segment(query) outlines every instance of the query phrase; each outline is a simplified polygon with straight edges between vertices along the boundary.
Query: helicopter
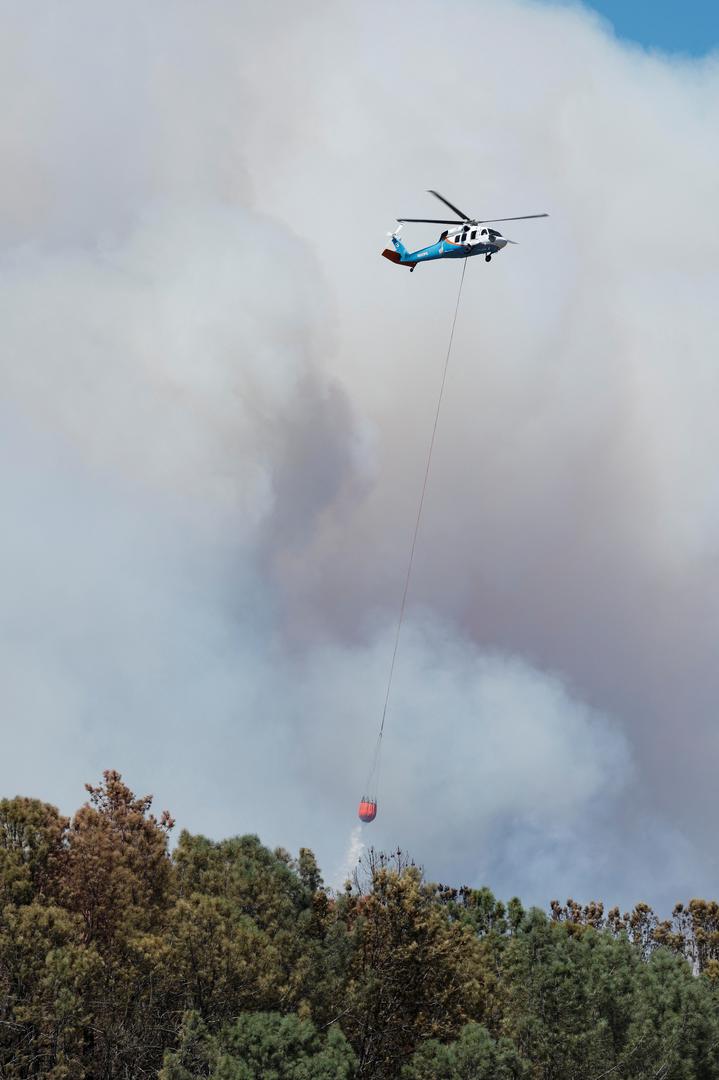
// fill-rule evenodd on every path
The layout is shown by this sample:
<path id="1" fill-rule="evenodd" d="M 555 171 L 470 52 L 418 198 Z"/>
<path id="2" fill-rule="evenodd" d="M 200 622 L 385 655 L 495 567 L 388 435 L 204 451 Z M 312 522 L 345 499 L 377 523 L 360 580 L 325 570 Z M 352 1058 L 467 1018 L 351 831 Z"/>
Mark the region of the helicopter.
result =
<path id="1" fill-rule="evenodd" d="M 397 264 L 409 267 L 411 273 L 419 263 L 448 258 L 465 258 L 484 253 L 486 263 L 508 244 L 518 243 L 502 236 L 501 232 L 485 226 L 500 222 L 549 217 L 544 213 L 499 219 L 472 219 L 437 191 L 429 189 L 430 193 L 447 206 L 457 216 L 454 220 L 405 218 L 397 219 L 399 225 L 390 236 L 394 249 L 385 248 L 382 253 L 384 257 Z M 406 222 L 415 223 L 420 222 L 455 226 L 453 230 L 445 229 L 436 243 L 412 252 L 408 251 L 397 236 Z"/>

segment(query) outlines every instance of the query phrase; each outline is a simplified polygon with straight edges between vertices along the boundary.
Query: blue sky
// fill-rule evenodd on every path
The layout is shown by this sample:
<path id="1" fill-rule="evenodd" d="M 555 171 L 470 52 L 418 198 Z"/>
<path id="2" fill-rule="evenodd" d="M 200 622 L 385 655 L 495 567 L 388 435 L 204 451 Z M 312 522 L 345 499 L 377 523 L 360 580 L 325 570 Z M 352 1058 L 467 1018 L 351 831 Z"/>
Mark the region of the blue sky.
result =
<path id="1" fill-rule="evenodd" d="M 599 12 L 611 21 L 618 36 L 632 40 L 649 47 L 655 47 L 668 51 L 702 55 L 719 46 L 719 6 L 711 0 L 604 0 L 594 0 L 588 5 Z"/>

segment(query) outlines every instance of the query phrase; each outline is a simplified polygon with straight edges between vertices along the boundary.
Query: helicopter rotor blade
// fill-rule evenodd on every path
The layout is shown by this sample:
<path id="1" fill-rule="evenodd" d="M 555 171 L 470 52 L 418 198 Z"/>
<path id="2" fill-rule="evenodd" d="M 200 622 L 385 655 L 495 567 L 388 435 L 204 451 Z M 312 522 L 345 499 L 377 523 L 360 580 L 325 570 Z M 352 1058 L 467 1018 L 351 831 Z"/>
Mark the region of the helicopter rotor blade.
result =
<path id="1" fill-rule="evenodd" d="M 541 214 L 524 215 L 499 219 L 486 219 L 478 220 L 475 224 L 488 224 L 498 222 L 521 220 L 525 220 L 535 218 L 542 218 L 550 216 L 546 213 L 539 213 Z"/>
<path id="2" fill-rule="evenodd" d="M 417 222 L 430 223 L 463 225 L 466 222 L 462 221 L 440 219 L 426 219 L 404 218 L 395 220 L 402 223 L 407 222 Z"/>
<path id="3" fill-rule="evenodd" d="M 432 194 L 446 205 L 464 221 L 468 222 L 472 220 L 464 213 L 438 192 L 432 189 L 428 189 L 428 193 Z"/>

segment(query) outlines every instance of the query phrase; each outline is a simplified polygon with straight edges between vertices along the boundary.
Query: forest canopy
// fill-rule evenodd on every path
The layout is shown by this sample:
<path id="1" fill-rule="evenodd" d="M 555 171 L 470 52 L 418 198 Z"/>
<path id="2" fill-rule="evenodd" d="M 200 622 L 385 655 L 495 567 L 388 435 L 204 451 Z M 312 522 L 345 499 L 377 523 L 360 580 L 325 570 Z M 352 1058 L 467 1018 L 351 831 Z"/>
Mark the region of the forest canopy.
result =
<path id="1" fill-rule="evenodd" d="M 552 902 L 547 912 L 496 899 L 489 889 L 431 883 L 404 853 L 369 853 L 341 892 L 326 889 L 312 851 L 269 850 L 253 835 L 214 841 L 182 831 L 173 848 L 169 840 L 175 823 L 167 811 L 155 817 L 150 796 L 136 797 L 117 772 L 107 771 L 72 819 L 40 800 L 18 797 L 0 801 L 0 1076 L 5 1080 L 42 1076 L 54 1080 L 114 1080 L 151 1077 L 161 1080 L 280 1080 L 436 1080 L 598 1080 L 606 1076 L 645 1080 L 708 1080 L 719 1077 L 719 905 L 714 901 L 679 902 L 664 920 L 643 902 L 623 913 L 600 903 Z"/>

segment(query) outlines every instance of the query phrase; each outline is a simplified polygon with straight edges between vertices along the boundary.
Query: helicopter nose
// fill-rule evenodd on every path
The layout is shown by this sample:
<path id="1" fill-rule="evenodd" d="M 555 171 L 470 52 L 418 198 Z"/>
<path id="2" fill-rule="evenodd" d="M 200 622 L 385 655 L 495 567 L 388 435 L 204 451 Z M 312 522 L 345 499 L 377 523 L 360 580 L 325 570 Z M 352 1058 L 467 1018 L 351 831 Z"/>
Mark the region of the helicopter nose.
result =
<path id="1" fill-rule="evenodd" d="M 495 238 L 494 242 L 496 246 L 500 250 L 506 246 L 508 241 L 504 238 L 499 236 Z"/>

